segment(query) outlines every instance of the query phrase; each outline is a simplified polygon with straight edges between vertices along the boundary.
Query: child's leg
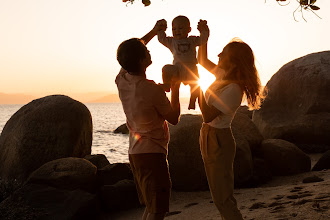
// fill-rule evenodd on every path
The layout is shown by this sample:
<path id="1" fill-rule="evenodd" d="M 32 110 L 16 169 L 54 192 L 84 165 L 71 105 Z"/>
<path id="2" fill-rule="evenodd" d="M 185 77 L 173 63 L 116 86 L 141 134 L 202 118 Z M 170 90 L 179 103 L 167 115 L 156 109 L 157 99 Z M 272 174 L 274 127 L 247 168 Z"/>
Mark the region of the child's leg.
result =
<path id="1" fill-rule="evenodd" d="M 199 94 L 199 91 L 197 90 L 198 84 L 196 83 L 191 83 L 189 84 L 190 88 L 190 99 L 188 109 L 195 109 L 195 103 L 197 98 Z"/>
<path id="2" fill-rule="evenodd" d="M 174 79 L 178 74 L 178 68 L 177 66 L 168 64 L 169 65 L 165 65 L 162 69 L 163 87 L 166 92 L 169 92 L 171 87 L 171 82 L 174 76 Z"/>
<path id="3" fill-rule="evenodd" d="M 199 94 L 197 90 L 198 85 L 198 81 L 199 77 L 198 70 L 196 65 L 192 65 L 194 66 L 189 66 L 189 71 L 187 77 L 189 83 L 190 89 L 190 100 L 189 104 L 188 109 L 195 109 L 195 103 L 197 98 Z"/>

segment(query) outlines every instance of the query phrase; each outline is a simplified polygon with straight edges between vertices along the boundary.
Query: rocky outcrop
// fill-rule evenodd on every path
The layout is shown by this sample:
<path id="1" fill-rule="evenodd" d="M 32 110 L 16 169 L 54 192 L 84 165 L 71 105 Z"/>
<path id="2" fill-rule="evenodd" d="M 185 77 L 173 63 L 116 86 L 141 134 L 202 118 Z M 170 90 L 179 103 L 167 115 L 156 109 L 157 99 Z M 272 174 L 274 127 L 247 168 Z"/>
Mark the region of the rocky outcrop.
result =
<path id="1" fill-rule="evenodd" d="M 302 151 L 295 145 L 291 143 L 284 140 L 278 139 L 267 139 L 262 142 L 260 147 L 257 153 L 261 158 L 263 158 L 269 167 L 273 175 L 281 175 L 279 176 L 290 175 L 310 171 L 311 167 L 311 160 L 309 156 Z"/>
<path id="2" fill-rule="evenodd" d="M 315 171 L 319 171 L 325 169 L 330 169 L 330 150 L 326 152 L 325 152 L 314 166 L 312 170 Z"/>
<path id="3" fill-rule="evenodd" d="M 97 219 L 100 213 L 99 208 L 99 203 L 96 194 L 92 194 L 78 189 L 76 190 L 65 190 L 45 185 L 33 184 L 27 184 L 12 194 L 9 198 L 0 203 L 0 215 L 1 219 L 11 220 L 24 219 L 28 220 L 43 219 Z"/>
<path id="4" fill-rule="evenodd" d="M 113 131 L 114 133 L 129 134 L 129 130 L 126 124 L 126 123 L 121 125 Z"/>
<path id="5" fill-rule="evenodd" d="M 50 186 L 61 189 L 72 190 L 80 189 L 85 191 L 92 192 L 96 191 L 96 183 L 97 168 L 92 163 L 85 159 L 79 158 L 61 158 L 47 163 L 43 165 L 32 173 L 29 177 L 27 181 L 28 183 L 41 184 Z"/>
<path id="6" fill-rule="evenodd" d="M 130 168 L 129 164 L 110 164 L 103 155 L 90 155 L 85 158 L 92 158 L 97 161 L 103 161 L 97 164 L 109 164 L 99 169 L 88 160 L 80 158 L 63 158 L 48 162 L 32 173 L 20 189 L 16 190 L 13 194 L 0 203 L 0 219 L 16 220 L 24 216 L 24 219 L 98 219 L 101 211 L 108 212 L 114 212 L 140 206 L 138 199 L 136 188 Z"/>
<path id="7" fill-rule="evenodd" d="M 170 139 L 168 157 L 173 188 L 173 189 L 185 191 L 204 190 L 208 188 L 208 185 L 203 162 L 200 151 L 199 140 L 200 129 L 202 124 L 202 119 L 201 115 L 182 115 L 177 126 L 170 126 Z M 255 171 L 254 173 L 252 151 L 258 148 L 263 138 L 262 136 L 247 114 L 237 113 L 232 123 L 232 129 L 236 144 L 236 154 L 234 164 L 235 184 L 238 186 L 243 186 L 250 183 L 254 178 L 253 175 L 257 174 Z"/>
<path id="8" fill-rule="evenodd" d="M 169 167 L 172 183 L 172 187 L 177 190 L 186 191 L 203 190 L 208 189 L 208 185 L 202 158 L 201 156 L 199 144 L 199 136 L 200 130 L 202 123 L 202 119 L 201 115 L 192 115 L 189 114 L 185 115 L 181 115 L 180 122 L 175 126 L 170 125 L 170 138 L 168 154 Z"/>
<path id="9" fill-rule="evenodd" d="M 31 102 L 19 109 L 9 120 L 6 124 L 0 136 L 0 178 L 5 179 L 16 179 L 23 181 L 35 170 L 47 162 L 57 159 L 67 157 L 83 157 L 91 153 L 92 135 L 92 121 L 90 112 L 85 105 L 66 96 L 59 95 L 55 95 L 38 99 Z"/>
<path id="10" fill-rule="evenodd" d="M 106 157 L 105 155 L 101 154 L 96 154 L 92 155 L 88 155 L 84 157 L 85 159 L 89 161 L 96 166 L 98 170 L 110 165 L 110 163 Z"/>
<path id="11" fill-rule="evenodd" d="M 260 110 L 254 112 L 253 121 L 266 139 L 283 139 L 294 143 L 298 146 L 310 144 L 314 146 L 314 153 L 323 152 L 330 149 L 330 125 L 330 101 L 329 97 L 330 91 L 330 50 L 318 53 L 310 54 L 290 62 L 282 67 L 269 81 L 266 86 L 268 91 L 267 96 Z M 324 145 L 328 146 L 325 149 Z"/>

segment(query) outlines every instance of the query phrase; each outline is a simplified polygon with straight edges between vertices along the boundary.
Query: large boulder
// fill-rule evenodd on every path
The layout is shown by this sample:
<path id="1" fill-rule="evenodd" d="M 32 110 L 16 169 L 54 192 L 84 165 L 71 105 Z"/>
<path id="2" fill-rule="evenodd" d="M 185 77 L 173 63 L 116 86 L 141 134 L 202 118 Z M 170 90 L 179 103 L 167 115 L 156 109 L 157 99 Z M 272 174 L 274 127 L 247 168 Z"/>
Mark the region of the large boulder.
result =
<path id="1" fill-rule="evenodd" d="M 268 90 L 268 94 L 260 110 L 254 112 L 253 117 L 253 121 L 266 139 L 284 139 L 296 144 L 297 146 L 309 144 L 313 144 L 315 149 L 314 152 L 325 151 L 330 149 L 330 125 L 330 101 L 329 97 L 330 91 L 330 51 L 322 52 L 310 54 L 290 62 L 282 67 L 269 81 L 266 86 Z M 317 145 L 321 145 L 319 150 Z M 325 149 L 324 145 L 328 146 Z"/>
<path id="2" fill-rule="evenodd" d="M 168 156 L 169 166 L 173 189 L 183 191 L 205 190 L 208 189 L 208 185 L 205 172 L 203 161 L 201 155 L 199 143 L 199 138 L 200 130 L 202 123 L 202 119 L 201 115 L 192 115 L 189 114 L 185 115 L 181 115 L 180 122 L 175 126 L 170 126 L 170 140 L 169 145 Z"/>
<path id="3" fill-rule="evenodd" d="M 28 183 L 41 184 L 50 186 L 61 189 L 74 190 L 79 189 L 91 192 L 95 192 L 97 184 L 97 167 L 87 160 L 80 158 L 61 158 L 47 163 L 43 165 L 32 173 L 29 177 L 27 181 Z"/>
<path id="4" fill-rule="evenodd" d="M 271 171 L 273 175 L 283 176 L 286 175 L 290 175 L 310 171 L 311 167 L 311 160 L 309 156 L 302 151 L 295 145 L 287 141 L 279 139 L 265 139 L 262 143 L 257 153 L 259 157 L 264 159 Z"/>
<path id="5" fill-rule="evenodd" d="M 30 220 L 41 219 L 39 220 L 54 219 L 99 219 L 100 209 L 96 194 L 92 194 L 78 189 L 73 191 L 60 189 L 44 185 L 34 184 L 27 184 L 13 193 L 9 198 L 0 203 L 0 219 L 11 220 L 23 219 Z"/>
<path id="6" fill-rule="evenodd" d="M 234 169 L 235 185 L 240 187 L 244 187 L 246 185 L 250 185 L 250 182 L 254 179 L 253 176 L 255 174 L 254 169 L 254 165 L 252 154 L 258 149 L 260 145 L 263 140 L 263 136 L 261 134 L 258 129 L 252 121 L 248 114 L 242 112 L 242 110 L 248 111 L 246 107 L 240 107 L 240 112 L 237 112 L 232 122 L 232 132 L 235 139 L 236 145 L 236 153 L 234 163 Z"/>
<path id="7" fill-rule="evenodd" d="M 170 139 L 168 157 L 173 189 L 184 191 L 204 190 L 208 188 L 208 185 L 203 162 L 201 155 L 199 143 L 199 136 L 202 123 L 202 119 L 201 115 L 182 115 L 179 123 L 175 126 L 170 126 Z M 236 144 L 236 154 L 234 162 L 235 185 L 243 187 L 246 183 L 250 182 L 253 175 L 253 162 L 251 149 L 258 149 L 259 146 L 263 139 L 261 134 L 251 120 L 248 115 L 238 112 L 232 122 L 232 129 Z"/>
<path id="8" fill-rule="evenodd" d="M 12 116 L 6 124 L 0 136 L 0 178 L 5 179 L 16 179 L 23 181 L 35 170 L 47 162 L 57 159 L 67 157 L 83 157 L 91 153 L 92 137 L 92 121 L 90 112 L 85 105 L 66 96 L 60 95 L 53 95 L 34 100 L 21 108 Z"/>

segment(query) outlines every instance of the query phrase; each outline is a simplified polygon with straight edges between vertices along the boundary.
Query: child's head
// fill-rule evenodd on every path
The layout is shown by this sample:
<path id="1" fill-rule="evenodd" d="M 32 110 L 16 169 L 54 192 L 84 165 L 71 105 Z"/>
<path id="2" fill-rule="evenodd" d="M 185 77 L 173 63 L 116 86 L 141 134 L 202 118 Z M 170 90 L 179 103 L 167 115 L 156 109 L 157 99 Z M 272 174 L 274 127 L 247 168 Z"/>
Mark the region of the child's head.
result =
<path id="1" fill-rule="evenodd" d="M 144 44 L 142 40 L 136 38 L 132 38 L 121 43 L 118 48 L 117 51 L 117 59 L 120 65 L 126 70 L 131 73 L 138 73 L 144 70 L 152 63 L 149 51 L 148 50 Z"/>
<path id="2" fill-rule="evenodd" d="M 180 16 L 175 17 L 172 22 L 172 29 L 173 37 L 176 39 L 182 39 L 187 38 L 189 33 L 191 30 L 190 23 L 189 19 L 185 16 L 180 15 Z"/>

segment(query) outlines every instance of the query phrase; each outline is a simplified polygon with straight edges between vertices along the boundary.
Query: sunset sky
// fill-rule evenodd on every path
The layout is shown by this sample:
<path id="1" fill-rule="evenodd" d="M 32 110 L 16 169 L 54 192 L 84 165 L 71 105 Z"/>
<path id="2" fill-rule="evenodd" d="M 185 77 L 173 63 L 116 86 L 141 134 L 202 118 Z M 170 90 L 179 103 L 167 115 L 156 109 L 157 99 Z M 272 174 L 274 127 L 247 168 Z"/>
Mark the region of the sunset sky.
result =
<path id="1" fill-rule="evenodd" d="M 293 19 L 293 12 L 299 4 L 292 0 L 288 6 L 282 7 L 274 0 L 151 0 L 151 5 L 146 7 L 138 0 L 133 5 L 124 3 L 120 0 L 0 0 L 0 93 L 21 93 L 38 97 L 54 94 L 64 94 L 78 97 L 78 93 L 91 98 L 86 93 L 94 94 L 95 97 L 117 92 L 114 81 L 120 67 L 116 59 L 116 49 L 121 42 L 131 37 L 141 37 L 153 27 L 156 21 L 165 18 L 168 22 L 167 34 L 171 35 L 171 20 L 178 15 L 185 15 L 191 20 L 192 35 L 198 35 L 197 26 L 199 19 L 206 19 L 210 28 L 209 49 L 209 57 L 212 61 L 217 62 L 217 55 L 232 38 L 238 37 L 249 44 L 254 51 L 261 80 L 264 86 L 278 69 L 286 63 L 296 58 L 315 52 L 330 50 L 330 0 L 319 0 L 314 4 L 322 8 L 316 13 L 323 19 L 320 19 L 311 12 L 304 11 L 305 22 L 298 11 L 295 15 L 298 22 Z M 161 66 L 172 62 L 172 54 L 154 38 L 148 45 L 152 57 L 153 63 L 147 71 L 147 77 L 161 83 Z M 209 73 L 200 67 L 200 73 L 210 84 L 212 78 Z M 183 87 L 181 93 L 188 96 L 188 87 Z"/>

